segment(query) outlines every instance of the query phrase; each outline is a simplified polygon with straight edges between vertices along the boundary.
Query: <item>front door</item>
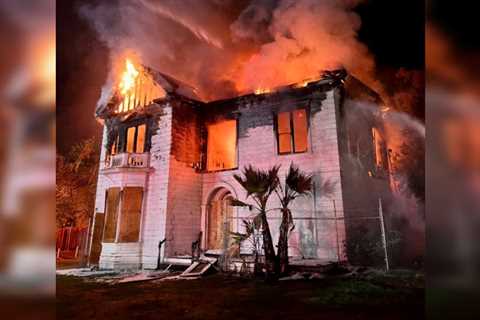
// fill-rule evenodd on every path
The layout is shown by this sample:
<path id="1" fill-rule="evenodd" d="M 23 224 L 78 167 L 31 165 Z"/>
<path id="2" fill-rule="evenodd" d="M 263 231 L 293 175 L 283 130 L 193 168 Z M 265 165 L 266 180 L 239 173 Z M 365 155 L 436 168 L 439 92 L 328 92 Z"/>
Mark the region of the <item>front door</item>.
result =
<path id="1" fill-rule="evenodd" d="M 228 234 L 230 230 L 231 221 L 232 213 L 232 207 L 230 204 L 230 199 L 224 199 L 220 200 L 213 200 L 210 202 L 209 211 L 208 229 L 207 238 L 207 250 L 220 250 L 227 249 L 226 246 L 228 246 Z"/>

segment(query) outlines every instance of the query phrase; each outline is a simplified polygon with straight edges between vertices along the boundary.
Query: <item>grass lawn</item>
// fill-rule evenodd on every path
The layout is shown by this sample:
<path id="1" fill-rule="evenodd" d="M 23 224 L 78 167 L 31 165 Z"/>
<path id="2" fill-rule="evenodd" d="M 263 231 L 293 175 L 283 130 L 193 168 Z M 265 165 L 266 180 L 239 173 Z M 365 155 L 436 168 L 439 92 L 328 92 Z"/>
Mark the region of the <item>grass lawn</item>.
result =
<path id="1" fill-rule="evenodd" d="M 424 294 L 423 281 L 416 278 L 379 276 L 371 280 L 349 279 L 335 279 L 295 281 L 281 281 L 275 284 L 266 284 L 261 281 L 244 279 L 219 275 L 213 275 L 201 279 L 157 282 L 153 281 L 110 285 L 97 283 L 87 282 L 79 278 L 64 276 L 57 276 L 57 318 L 62 319 L 277 319 L 370 319 L 424 319 Z"/>

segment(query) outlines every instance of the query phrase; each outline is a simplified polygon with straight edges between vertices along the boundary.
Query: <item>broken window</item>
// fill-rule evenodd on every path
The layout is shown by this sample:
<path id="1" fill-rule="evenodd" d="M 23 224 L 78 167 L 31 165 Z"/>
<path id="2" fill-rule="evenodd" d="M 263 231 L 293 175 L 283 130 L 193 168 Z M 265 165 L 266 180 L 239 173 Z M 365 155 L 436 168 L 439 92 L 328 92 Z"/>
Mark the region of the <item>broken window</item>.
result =
<path id="1" fill-rule="evenodd" d="M 237 157 L 236 153 L 237 135 L 237 120 L 227 120 L 208 125 L 207 128 L 207 171 L 216 171 L 220 170 L 233 169 L 237 167 Z"/>
<path id="2" fill-rule="evenodd" d="M 114 143 L 112 143 L 111 150 L 110 149 L 110 154 L 113 155 L 117 154 L 119 150 L 119 137 L 120 136 L 116 135 Z"/>
<path id="3" fill-rule="evenodd" d="M 127 153 L 133 153 L 134 151 L 135 141 L 136 131 L 136 127 L 131 127 L 127 129 L 127 147 L 126 149 Z"/>
<path id="4" fill-rule="evenodd" d="M 129 153 L 143 153 L 145 148 L 145 144 L 146 126 L 145 124 L 141 124 L 136 126 L 127 128 L 127 142 L 126 147 L 127 145 L 126 152 Z"/>
<path id="5" fill-rule="evenodd" d="M 129 153 L 144 153 L 146 149 L 147 139 L 147 125 L 144 123 L 133 126 L 125 127 L 121 125 L 118 129 L 118 134 L 115 135 L 113 139 L 114 139 L 108 151 L 110 155 L 113 155 L 126 152 Z"/>
<path id="6" fill-rule="evenodd" d="M 277 128 L 278 154 L 298 153 L 307 151 L 308 139 L 308 133 L 307 114 L 305 108 L 292 111 L 278 113 L 277 118 Z"/>
<path id="7" fill-rule="evenodd" d="M 118 233 L 118 242 L 138 242 L 139 238 L 141 214 L 143 197 L 143 187 L 126 187 L 122 190 L 119 188 L 111 188 L 107 190 L 106 209 L 106 218 L 103 238 L 103 242 L 117 242 L 117 231 Z"/>
<path id="8" fill-rule="evenodd" d="M 388 155 L 387 150 L 386 143 L 382 136 L 380 134 L 379 130 L 373 127 L 372 128 L 372 134 L 374 150 L 375 160 L 376 167 L 388 171 Z"/>

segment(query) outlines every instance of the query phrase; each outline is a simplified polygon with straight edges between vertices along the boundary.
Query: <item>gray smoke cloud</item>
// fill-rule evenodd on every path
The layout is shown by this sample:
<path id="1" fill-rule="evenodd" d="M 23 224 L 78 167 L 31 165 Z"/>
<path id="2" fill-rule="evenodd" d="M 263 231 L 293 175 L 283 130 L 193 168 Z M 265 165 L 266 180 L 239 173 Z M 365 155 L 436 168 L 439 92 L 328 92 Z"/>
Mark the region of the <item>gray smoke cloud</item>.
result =
<path id="1" fill-rule="evenodd" d="M 272 88 L 278 86 L 318 77 L 323 70 L 344 68 L 382 95 L 383 89 L 374 76 L 375 65 L 374 60 L 367 47 L 357 40 L 357 33 L 361 25 L 360 17 L 353 11 L 361 0 L 281 0 L 229 1 L 207 0 L 202 1 L 144 0 L 130 1 L 119 0 L 91 6 L 82 6 L 81 15 L 89 21 L 110 49 L 113 61 L 126 51 L 134 52 L 143 63 L 196 87 L 205 100 L 222 98 L 264 87 Z"/>

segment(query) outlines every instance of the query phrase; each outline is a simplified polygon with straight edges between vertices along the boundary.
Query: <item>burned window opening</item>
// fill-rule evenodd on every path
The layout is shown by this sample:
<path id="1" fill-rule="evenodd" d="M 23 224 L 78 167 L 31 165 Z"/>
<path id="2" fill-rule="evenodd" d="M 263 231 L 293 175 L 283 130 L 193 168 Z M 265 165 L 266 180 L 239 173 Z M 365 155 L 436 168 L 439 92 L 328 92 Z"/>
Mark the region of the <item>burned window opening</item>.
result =
<path id="1" fill-rule="evenodd" d="M 389 171 L 389 158 L 387 149 L 386 142 L 381 135 L 378 129 L 372 126 L 372 135 L 374 152 L 374 156 L 376 169 L 384 172 L 385 173 Z"/>
<path id="2" fill-rule="evenodd" d="M 278 113 L 276 118 L 277 140 L 277 144 L 278 154 L 283 155 L 283 154 L 300 153 L 306 152 L 308 149 L 308 124 L 307 113 L 305 109 L 297 109 L 297 110 L 282 112 Z"/>
<path id="3" fill-rule="evenodd" d="M 225 120 L 207 125 L 207 160 L 206 167 L 207 171 L 217 171 L 235 169 L 237 168 L 237 149 L 238 123 L 236 119 L 232 120 Z"/>
<path id="4" fill-rule="evenodd" d="M 117 125 L 118 126 L 110 131 L 107 144 L 107 148 L 109 155 L 113 155 L 123 153 L 143 153 L 149 151 L 152 132 L 148 120 L 143 119 L 132 123 Z"/>

